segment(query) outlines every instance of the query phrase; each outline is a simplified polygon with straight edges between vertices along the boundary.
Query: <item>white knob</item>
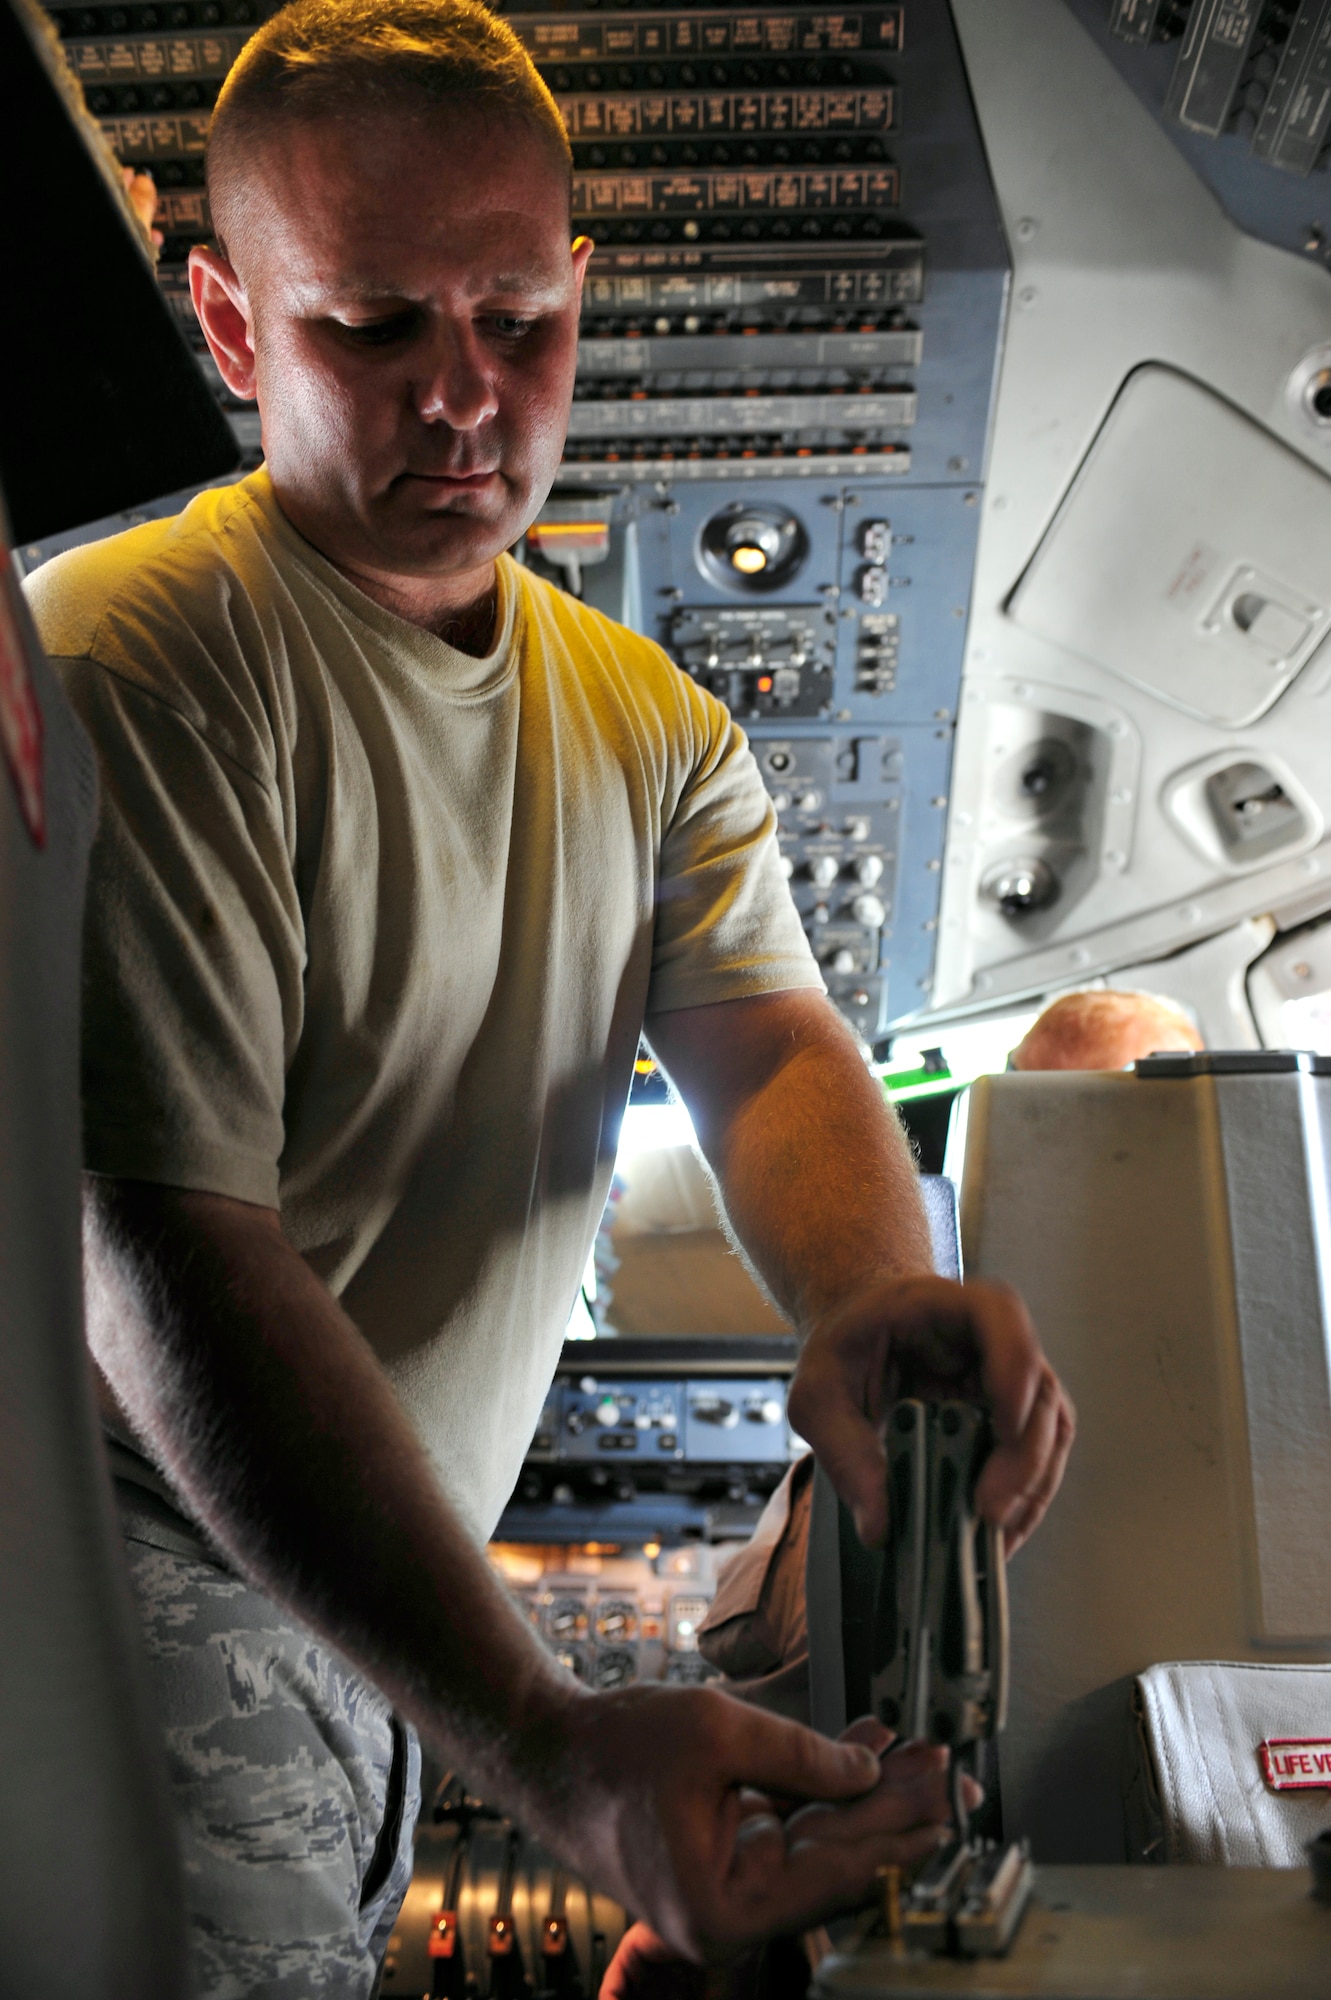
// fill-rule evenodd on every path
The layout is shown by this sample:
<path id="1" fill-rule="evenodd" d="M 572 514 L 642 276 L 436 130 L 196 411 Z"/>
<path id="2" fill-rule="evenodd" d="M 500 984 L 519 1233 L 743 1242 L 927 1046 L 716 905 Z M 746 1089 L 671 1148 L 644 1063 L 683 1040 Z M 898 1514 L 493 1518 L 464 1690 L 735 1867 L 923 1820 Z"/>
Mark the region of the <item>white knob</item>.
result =
<path id="1" fill-rule="evenodd" d="M 884 864 L 881 856 L 874 854 L 867 854 L 860 857 L 855 863 L 854 872 L 856 878 L 865 888 L 872 888 L 882 877 L 884 870 Z"/>
<path id="2" fill-rule="evenodd" d="M 817 809 L 820 803 L 820 796 L 817 791 L 809 790 L 797 795 L 794 802 L 799 809 L 805 811 L 813 811 Z"/>
<path id="3" fill-rule="evenodd" d="M 788 855 L 781 855 L 780 864 L 783 875 L 788 879 L 792 878 L 796 867 L 793 859 Z"/>
<path id="4" fill-rule="evenodd" d="M 783 1404 L 775 1398 L 746 1403 L 746 1416 L 750 1421 L 767 1425 L 774 1425 L 780 1422 L 784 1414 Z"/>
<path id="5" fill-rule="evenodd" d="M 815 925 L 824 925 L 829 921 L 830 913 L 828 906 L 824 903 L 818 903 L 810 913 L 810 922 Z"/>
<path id="6" fill-rule="evenodd" d="M 874 929 L 881 928 L 885 920 L 886 910 L 883 902 L 878 896 L 867 893 L 856 897 L 851 905 L 852 913 L 856 922 L 868 928 Z"/>
<path id="7" fill-rule="evenodd" d="M 869 837 L 871 829 L 869 819 L 857 817 L 847 820 L 846 825 L 846 835 L 848 839 L 855 841 L 865 840 Z"/>
<path id="8" fill-rule="evenodd" d="M 831 961 L 831 969 L 835 974 L 845 975 L 851 973 L 856 969 L 854 953 L 848 948 L 842 948 L 835 953 Z"/>
<path id="9" fill-rule="evenodd" d="M 773 807 L 778 814 L 789 809 L 791 804 L 791 798 L 789 793 L 783 790 L 778 790 L 771 794 Z"/>
<path id="10" fill-rule="evenodd" d="M 837 879 L 839 872 L 839 863 L 833 855 L 819 855 L 809 862 L 809 873 L 812 880 L 818 887 L 825 888 L 830 887 Z"/>

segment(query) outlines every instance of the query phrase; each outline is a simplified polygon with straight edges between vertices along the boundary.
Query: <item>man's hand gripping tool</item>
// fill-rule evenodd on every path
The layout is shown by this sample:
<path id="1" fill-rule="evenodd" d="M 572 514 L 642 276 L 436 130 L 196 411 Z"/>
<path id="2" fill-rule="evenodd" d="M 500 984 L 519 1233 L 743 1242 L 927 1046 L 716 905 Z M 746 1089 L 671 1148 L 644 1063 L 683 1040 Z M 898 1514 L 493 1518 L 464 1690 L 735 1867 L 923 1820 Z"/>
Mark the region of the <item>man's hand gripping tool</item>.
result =
<path id="1" fill-rule="evenodd" d="M 899 1909 L 901 1939 L 911 1948 L 987 1956 L 1005 1951 L 1029 1899 L 1033 1876 L 1026 1843 L 999 1843 L 971 1837 L 964 1799 L 964 1777 L 977 1771 L 980 1744 L 1001 1732 L 1006 1718 L 1009 1631 L 1002 1531 L 976 1517 L 975 1487 L 992 1443 L 987 1414 L 970 1403 L 902 1400 L 893 1406 L 888 1421 L 889 1532 L 874 1618 L 872 1694 L 873 1712 L 903 1740 L 923 1739 L 950 1746 L 954 1835 L 899 1897 L 889 1896 L 889 1911 Z"/>

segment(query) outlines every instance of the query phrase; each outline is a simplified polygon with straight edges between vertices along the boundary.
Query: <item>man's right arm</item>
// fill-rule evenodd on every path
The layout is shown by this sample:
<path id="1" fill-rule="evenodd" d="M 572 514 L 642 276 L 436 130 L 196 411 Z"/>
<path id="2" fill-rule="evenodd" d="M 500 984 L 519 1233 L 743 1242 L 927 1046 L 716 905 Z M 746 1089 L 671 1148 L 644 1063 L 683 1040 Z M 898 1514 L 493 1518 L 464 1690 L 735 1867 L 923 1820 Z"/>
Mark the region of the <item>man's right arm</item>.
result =
<path id="1" fill-rule="evenodd" d="M 917 1861 L 935 1845 L 948 1816 L 942 1753 L 920 1745 L 878 1764 L 863 1746 L 841 1746 L 712 1691 L 644 1684 L 612 1694 L 589 1694 L 547 1656 L 449 1506 L 420 1443 L 362 1336 L 283 1234 L 277 1212 L 217 1195 L 89 1176 L 85 1204 L 89 1339 L 96 1362 L 123 1413 L 212 1538 L 248 1576 L 356 1663 L 481 1789 L 689 1957 L 808 1923 L 865 1893 L 879 1863 Z M 752 1791 L 847 1803 L 782 1820 L 753 1804 Z"/>

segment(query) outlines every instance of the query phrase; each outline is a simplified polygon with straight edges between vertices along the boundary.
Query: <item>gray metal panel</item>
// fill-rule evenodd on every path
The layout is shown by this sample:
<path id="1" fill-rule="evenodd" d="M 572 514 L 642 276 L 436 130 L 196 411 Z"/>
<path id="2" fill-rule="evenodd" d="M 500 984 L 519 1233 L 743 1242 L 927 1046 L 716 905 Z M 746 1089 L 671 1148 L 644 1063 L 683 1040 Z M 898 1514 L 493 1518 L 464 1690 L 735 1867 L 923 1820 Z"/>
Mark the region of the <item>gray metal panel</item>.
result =
<path id="1" fill-rule="evenodd" d="M 668 338 L 583 338 L 578 345 L 579 376 L 636 376 L 659 370 L 743 368 L 850 368 L 915 366 L 922 359 L 923 335 L 919 330 L 905 329 L 866 333 L 777 333 L 681 335 Z"/>
<path id="2" fill-rule="evenodd" d="M 600 436 L 746 433 L 821 428 L 852 430 L 859 427 L 911 425 L 915 420 L 917 399 L 912 391 L 875 394 L 788 396 L 718 396 L 622 401 L 575 401 L 567 433 L 571 439 Z"/>
<path id="3" fill-rule="evenodd" d="M 1312 1901 L 1305 1870 L 1250 1869 L 1053 1867 L 1039 1870 L 1033 1903 L 1006 1957 L 974 1960 L 908 1958 L 883 1937 L 854 1943 L 821 1964 L 813 1988 L 825 2000 L 865 2000 L 880 1994 L 903 2000 L 931 2000 L 939 1994 L 971 1995 L 976 2000 L 1039 1995 L 1041 2000 L 1325 2000 L 1331 1957 L 1331 1910 Z"/>
<path id="4" fill-rule="evenodd" d="M 962 1207 L 962 1240 L 968 1276 L 1006 1278 L 1024 1294 L 1051 1359 L 1077 1404 L 1079 1432 L 1062 1492 L 1043 1526 L 1011 1564 L 1012 1680 L 1009 1727 L 1000 1754 L 1006 1829 L 1032 1838 L 1037 1860 L 1102 1861 L 1125 1859 L 1119 1766 L 1131 1677 L 1159 1660 L 1330 1657 L 1331 1648 L 1257 1645 L 1252 1584 L 1259 1544 L 1253 1526 L 1243 1375 L 1218 1094 L 1236 1084 L 1271 1092 L 1299 1084 L 1295 1077 L 1142 1079 L 1125 1074 L 1062 1073 L 983 1077 L 972 1088 Z M 1254 1171 L 1238 1198 L 1253 1205 L 1250 1240 L 1273 1218 L 1277 1199 Z"/>
<path id="5" fill-rule="evenodd" d="M 1331 1364 L 1327 1347 L 1328 1197 L 1327 1117 L 1331 1112 L 1331 1080 L 1295 1075 L 1217 1077 L 1215 1093 L 1227 1201 L 1252 1487 L 1257 1583 L 1253 1638 L 1279 1643 L 1331 1640 L 1331 1564 L 1327 1556 L 1331 1522 Z"/>

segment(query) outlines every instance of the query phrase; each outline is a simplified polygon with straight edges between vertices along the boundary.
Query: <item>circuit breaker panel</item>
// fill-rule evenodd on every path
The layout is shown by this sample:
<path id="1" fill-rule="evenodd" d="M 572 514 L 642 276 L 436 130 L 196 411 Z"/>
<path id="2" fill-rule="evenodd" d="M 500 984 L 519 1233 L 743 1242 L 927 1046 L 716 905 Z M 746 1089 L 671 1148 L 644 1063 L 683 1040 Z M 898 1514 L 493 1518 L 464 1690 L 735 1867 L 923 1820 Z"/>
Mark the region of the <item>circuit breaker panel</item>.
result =
<path id="1" fill-rule="evenodd" d="M 830 993 L 866 1042 L 929 1000 L 954 726 L 995 370 L 1006 296 L 1007 256 L 946 0 L 910 0 L 836 15 L 799 6 L 753 13 L 637 5 L 509 13 L 560 103 L 573 141 L 578 225 L 596 240 L 584 298 L 579 377 L 564 467 L 536 539 L 535 561 L 574 562 L 587 597 L 645 630 L 744 724 L 776 808 L 784 866 Z M 562 521 L 604 535 L 598 559 L 583 542 L 552 543 Z"/>
<path id="2" fill-rule="evenodd" d="M 677 7 L 648 0 L 498 8 L 528 47 L 566 122 L 574 154 L 574 228 L 596 242 L 587 277 L 575 398 L 558 485 L 520 553 L 535 568 L 661 642 L 680 668 L 720 698 L 748 731 L 777 810 L 782 854 L 830 993 L 866 1042 L 929 1001 L 955 716 L 1009 261 L 947 0 L 912 0 L 833 13 L 802 5 Z M 53 5 L 68 60 L 123 164 L 151 169 L 160 187 L 161 279 L 253 465 L 262 450 L 258 413 L 225 397 L 193 324 L 184 268 L 190 245 L 210 233 L 202 170 L 209 112 L 223 77 L 270 0 L 156 0 L 150 5 Z M 24 552 L 28 566 L 81 536 Z"/>

